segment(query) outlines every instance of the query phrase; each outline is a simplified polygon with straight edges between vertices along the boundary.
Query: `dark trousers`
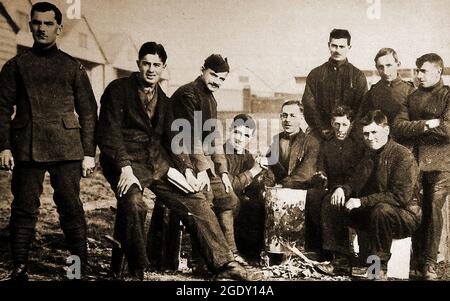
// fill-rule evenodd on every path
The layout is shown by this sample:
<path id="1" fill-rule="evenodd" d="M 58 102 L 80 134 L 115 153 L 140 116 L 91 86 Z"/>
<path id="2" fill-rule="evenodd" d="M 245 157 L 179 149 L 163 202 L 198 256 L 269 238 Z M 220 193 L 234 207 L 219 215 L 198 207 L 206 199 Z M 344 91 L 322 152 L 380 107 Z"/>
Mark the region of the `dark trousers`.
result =
<path id="1" fill-rule="evenodd" d="M 393 239 L 399 239 L 411 236 L 417 229 L 419 222 L 412 213 L 402 208 L 396 207 L 386 203 L 380 203 L 373 207 L 352 209 L 349 213 L 343 215 L 344 222 L 340 225 L 347 225 L 353 228 L 357 231 L 363 231 L 367 235 L 368 245 L 368 255 L 374 255 L 378 256 L 383 264 L 387 264 L 387 262 L 390 258 L 390 250 Z M 349 248 L 348 240 L 334 240 L 334 246 L 327 242 L 329 247 L 333 250 L 344 250 Z M 345 238 L 343 234 L 349 229 L 346 227 L 336 227 L 336 229 L 330 228 L 326 229 L 331 232 L 334 231 L 341 234 L 336 235 Z M 348 231 L 345 237 L 349 237 Z"/>
<path id="2" fill-rule="evenodd" d="M 11 209 L 10 229 L 11 233 L 11 246 L 14 263 L 17 264 L 27 263 L 30 247 L 35 234 L 35 229 L 38 218 L 40 203 L 40 196 L 43 190 L 43 182 L 46 170 L 50 175 L 50 182 L 54 192 L 53 198 L 56 205 L 61 227 L 64 233 L 69 249 L 73 255 L 78 255 L 82 261 L 85 261 L 87 256 L 87 249 L 86 224 L 83 207 L 79 197 L 80 191 L 81 165 L 81 161 L 70 161 L 49 164 L 30 162 L 17 162 L 13 172 L 11 187 L 14 198 Z"/>
<path id="3" fill-rule="evenodd" d="M 423 215 L 422 219 L 422 223 L 414 237 L 413 244 L 414 256 L 416 260 L 422 264 L 427 264 L 432 265 L 436 264 L 443 224 L 442 209 L 446 201 L 447 196 L 450 191 L 450 172 L 439 172 L 424 172 L 422 178 L 423 194 L 424 192 L 422 211 Z"/>
<path id="4" fill-rule="evenodd" d="M 221 228 L 223 232 L 228 245 L 230 249 L 233 253 L 237 253 L 237 248 L 235 240 L 234 223 L 235 218 L 238 213 L 239 203 L 239 199 L 233 190 L 226 192 L 225 187 L 220 177 L 211 177 L 211 190 L 205 193 L 206 198 L 213 204 L 213 209 L 218 219 Z"/>
<path id="5" fill-rule="evenodd" d="M 325 191 L 321 189 L 308 189 L 305 207 L 305 250 L 308 251 L 316 252 L 319 254 L 323 255 L 322 236 L 322 223 L 321 219 L 322 203 L 325 195 Z"/>
<path id="6" fill-rule="evenodd" d="M 187 227 L 192 237 L 199 246 L 200 251 L 206 263 L 210 269 L 215 270 L 232 261 L 233 258 L 217 219 L 210 204 L 202 193 L 190 194 L 185 194 L 165 180 L 152 180 L 151 167 L 146 164 L 133 163 L 133 171 L 143 187 L 147 187 L 156 195 L 158 200 L 176 213 Z M 142 192 L 134 184 L 126 194 L 118 199 L 115 232 L 115 237 L 121 244 L 131 272 L 148 268 L 149 262 L 147 256 L 145 222 L 147 211 Z M 113 188 L 116 189 L 120 174 L 104 157 L 101 161 L 104 175 Z"/>

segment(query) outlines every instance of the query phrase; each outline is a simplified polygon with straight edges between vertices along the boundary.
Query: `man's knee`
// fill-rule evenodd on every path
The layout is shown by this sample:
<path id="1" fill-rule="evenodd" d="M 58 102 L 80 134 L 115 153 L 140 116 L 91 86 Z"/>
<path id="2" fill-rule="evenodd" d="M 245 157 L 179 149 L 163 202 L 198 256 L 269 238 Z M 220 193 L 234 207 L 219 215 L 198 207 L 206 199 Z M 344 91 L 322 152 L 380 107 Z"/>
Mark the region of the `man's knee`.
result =
<path id="1" fill-rule="evenodd" d="M 372 223 L 381 219 L 385 219 L 390 217 L 396 213 L 395 209 L 392 205 L 384 203 L 380 203 L 382 204 L 378 204 L 371 210 L 370 217 L 370 222 Z"/>
<path id="2" fill-rule="evenodd" d="M 134 212 L 138 213 L 147 212 L 148 208 L 144 201 L 143 200 L 143 196 L 142 192 L 138 187 L 137 185 L 132 185 L 125 195 L 122 196 L 118 201 L 118 207 L 124 209 L 128 212 Z"/>

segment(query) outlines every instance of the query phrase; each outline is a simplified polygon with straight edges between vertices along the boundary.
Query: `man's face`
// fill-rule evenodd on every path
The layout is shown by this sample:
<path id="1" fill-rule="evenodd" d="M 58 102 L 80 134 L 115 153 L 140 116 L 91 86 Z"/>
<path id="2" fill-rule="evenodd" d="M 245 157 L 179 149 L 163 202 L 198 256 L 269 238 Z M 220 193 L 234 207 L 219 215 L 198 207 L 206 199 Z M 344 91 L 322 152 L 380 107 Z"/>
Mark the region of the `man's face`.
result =
<path id="1" fill-rule="evenodd" d="M 166 66 L 162 61 L 158 54 L 147 54 L 139 60 L 138 59 L 137 64 L 139 69 L 141 82 L 146 86 L 151 87 L 155 86 L 159 81 L 162 73 Z"/>
<path id="2" fill-rule="evenodd" d="M 283 107 L 282 112 L 280 115 L 282 123 L 282 126 L 285 132 L 289 134 L 294 134 L 300 131 L 301 125 L 304 120 L 304 116 L 302 112 L 301 111 L 299 106 L 295 104 L 291 104 L 293 105 L 287 105 Z"/>
<path id="3" fill-rule="evenodd" d="M 217 91 L 226 79 L 227 75 L 228 77 L 228 72 L 216 72 L 209 68 L 205 70 L 203 67 L 202 72 L 202 76 L 201 76 L 207 87 L 211 92 L 213 92 Z"/>
<path id="4" fill-rule="evenodd" d="M 389 126 L 384 126 L 384 127 L 373 122 L 373 123 L 363 127 L 363 134 L 366 145 L 373 150 L 377 150 L 381 148 L 388 142 L 389 138 Z"/>
<path id="5" fill-rule="evenodd" d="M 417 78 L 421 87 L 426 88 L 431 87 L 438 83 L 440 81 L 442 72 L 442 68 L 430 62 L 425 62 L 421 67 L 416 70 L 417 74 Z"/>
<path id="6" fill-rule="evenodd" d="M 340 39 L 332 39 L 329 43 L 329 49 L 331 54 L 331 58 L 336 61 L 342 61 L 346 59 L 349 51 L 352 47 L 348 45 L 348 41 L 345 37 Z"/>
<path id="7" fill-rule="evenodd" d="M 379 74 L 383 80 L 390 82 L 397 78 L 398 74 L 398 70 L 400 66 L 400 62 L 396 62 L 395 59 L 392 54 L 387 54 L 389 55 L 382 56 L 377 59 L 376 67 L 378 71 Z"/>
<path id="8" fill-rule="evenodd" d="M 49 47 L 53 46 L 56 42 L 57 36 L 61 33 L 62 25 L 57 24 L 54 11 L 40 12 L 35 11 L 29 24 L 29 25 L 35 42 L 40 45 Z"/>
<path id="9" fill-rule="evenodd" d="M 332 125 L 336 139 L 341 140 L 342 140 L 346 139 L 349 133 L 352 126 L 352 124 L 350 120 L 349 120 L 347 116 L 334 116 L 332 120 Z"/>
<path id="10" fill-rule="evenodd" d="M 232 129 L 231 134 L 230 140 L 232 145 L 233 145 L 234 149 L 238 151 L 238 153 L 243 153 L 243 152 L 250 142 L 253 136 L 254 132 L 255 131 L 244 125 L 239 125 L 241 126 L 237 126 Z"/>

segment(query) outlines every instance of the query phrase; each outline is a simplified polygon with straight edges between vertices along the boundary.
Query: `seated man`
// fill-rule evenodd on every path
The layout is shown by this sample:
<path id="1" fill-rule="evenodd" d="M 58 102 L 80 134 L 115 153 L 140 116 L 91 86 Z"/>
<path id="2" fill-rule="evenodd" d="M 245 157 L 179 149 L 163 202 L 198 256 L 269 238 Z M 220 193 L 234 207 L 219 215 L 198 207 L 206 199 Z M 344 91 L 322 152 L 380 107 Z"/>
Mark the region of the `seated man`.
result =
<path id="1" fill-rule="evenodd" d="M 246 114 L 240 114 L 234 117 L 230 130 L 230 137 L 224 145 L 225 154 L 227 162 L 228 174 L 234 191 L 240 200 L 240 211 L 238 216 L 236 209 L 235 214 L 237 219 L 236 232 L 246 246 L 244 249 L 249 250 L 255 250 L 258 256 L 262 247 L 264 223 L 264 204 L 261 198 L 253 197 L 248 201 L 247 193 L 251 190 L 262 190 L 264 189 L 253 183 L 258 175 L 262 174 L 263 169 L 267 167 L 261 162 L 261 158 L 254 158 L 247 148 L 256 131 L 256 126 L 255 122 L 251 116 Z M 214 203 L 215 211 L 221 211 L 221 226 L 231 250 L 235 253 L 235 259 L 239 262 L 246 263 L 237 253 L 238 249 L 236 245 L 233 225 L 234 221 L 233 212 L 230 210 L 223 210 L 227 204 L 221 204 L 220 198 L 215 198 Z M 217 181 L 212 183 L 212 187 L 213 191 L 218 191 L 214 186 L 223 184 Z"/>
<path id="2" fill-rule="evenodd" d="M 318 176 L 313 178 L 325 177 L 323 182 L 325 190 L 333 192 L 334 188 L 344 185 L 346 180 L 352 175 L 363 154 L 363 149 L 360 145 L 360 141 L 351 134 L 353 129 L 353 112 L 347 106 L 338 106 L 332 113 L 331 125 L 334 130 L 334 137 L 322 143 L 318 161 Z M 323 250 L 334 255 L 333 262 L 335 266 L 341 265 L 341 259 L 347 260 L 349 253 L 349 236 L 347 224 L 343 223 L 345 212 L 330 202 L 331 193 L 327 193 L 322 200 L 319 215 L 323 216 L 319 221 L 319 230 L 322 232 L 317 236 L 322 238 Z M 345 257 L 340 255 L 345 253 Z M 347 265 L 346 261 L 343 265 Z"/>
<path id="3" fill-rule="evenodd" d="M 368 148 L 364 156 L 349 179 L 342 187 L 336 188 L 331 197 L 331 204 L 347 208 L 348 224 L 358 231 L 363 231 L 367 234 L 369 242 L 369 255 L 375 255 L 379 257 L 382 270 L 379 276 L 383 277 L 387 268 L 387 263 L 390 258 L 390 250 L 393 239 L 399 239 L 411 236 L 418 227 L 421 220 L 421 208 L 419 198 L 418 180 L 419 170 L 413 155 L 409 150 L 390 139 L 387 118 L 381 111 L 377 110 L 368 113 L 361 121 L 364 139 Z"/>
<path id="4" fill-rule="evenodd" d="M 265 184 L 273 184 L 273 182 L 285 188 L 300 189 L 306 189 L 311 188 L 311 180 L 317 169 L 317 160 L 320 147 L 320 140 L 310 129 L 304 118 L 303 107 L 299 101 L 293 100 L 287 100 L 282 107 L 281 120 L 284 131 L 275 137 L 268 156 L 269 170 Z M 320 205 L 323 194 L 319 191 L 313 189 L 308 191 L 307 196 L 305 212 L 305 250 L 321 254 L 320 238 L 316 236 L 318 227 L 317 222 L 319 218 L 318 212 L 315 208 L 318 203 Z"/>

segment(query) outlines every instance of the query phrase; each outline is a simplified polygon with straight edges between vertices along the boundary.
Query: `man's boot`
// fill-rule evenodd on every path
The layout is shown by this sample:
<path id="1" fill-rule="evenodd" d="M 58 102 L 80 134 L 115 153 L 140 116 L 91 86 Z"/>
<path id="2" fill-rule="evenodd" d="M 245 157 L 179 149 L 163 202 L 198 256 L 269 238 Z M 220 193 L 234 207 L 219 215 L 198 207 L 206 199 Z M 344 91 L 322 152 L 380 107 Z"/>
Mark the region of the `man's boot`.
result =
<path id="1" fill-rule="evenodd" d="M 3 281 L 17 281 L 21 282 L 24 281 L 28 281 L 29 277 L 28 276 L 28 269 L 26 264 L 19 264 L 15 265 L 11 273 L 6 277 L 0 280 Z"/>

